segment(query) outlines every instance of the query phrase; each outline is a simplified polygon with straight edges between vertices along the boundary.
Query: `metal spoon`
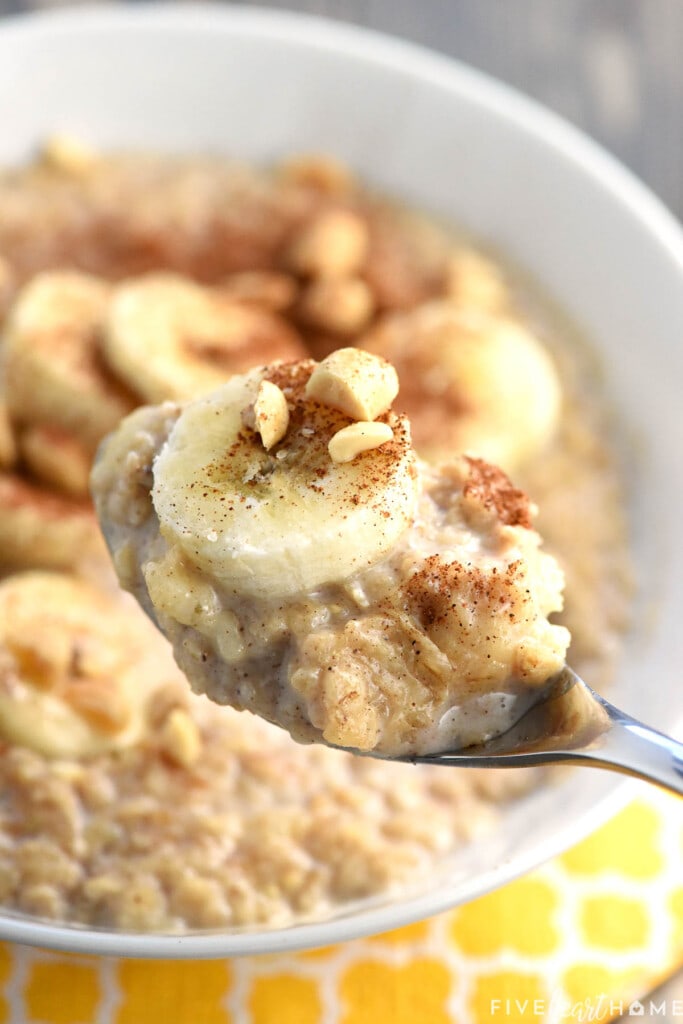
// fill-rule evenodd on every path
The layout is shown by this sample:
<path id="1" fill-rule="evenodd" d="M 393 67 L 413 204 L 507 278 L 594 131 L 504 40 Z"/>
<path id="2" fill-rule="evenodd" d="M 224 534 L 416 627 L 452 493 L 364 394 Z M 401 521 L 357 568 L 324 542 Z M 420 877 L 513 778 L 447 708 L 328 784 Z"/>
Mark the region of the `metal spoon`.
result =
<path id="1" fill-rule="evenodd" d="M 540 700 L 507 732 L 483 744 L 441 753 L 405 756 L 396 759 L 412 763 L 437 764 L 471 767 L 514 767 L 569 762 L 611 769 L 658 784 L 683 796 L 683 744 L 640 723 L 613 706 L 596 693 L 569 668 L 565 667 L 546 687 Z"/>

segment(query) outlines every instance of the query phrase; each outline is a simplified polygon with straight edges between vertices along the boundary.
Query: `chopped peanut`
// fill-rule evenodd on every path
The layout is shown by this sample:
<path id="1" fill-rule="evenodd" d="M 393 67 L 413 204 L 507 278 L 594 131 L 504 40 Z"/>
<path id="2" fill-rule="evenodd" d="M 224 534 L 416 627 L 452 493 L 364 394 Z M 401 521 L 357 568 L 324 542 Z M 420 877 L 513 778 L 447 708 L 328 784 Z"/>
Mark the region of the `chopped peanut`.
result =
<path id="1" fill-rule="evenodd" d="M 394 368 L 382 358 L 354 348 L 342 348 L 331 353 L 313 371 L 306 387 L 306 396 L 341 411 L 353 419 L 371 422 L 388 410 L 399 391 L 398 377 Z"/>
<path id="2" fill-rule="evenodd" d="M 319 154 L 311 154 L 293 158 L 284 162 L 279 169 L 282 178 L 295 184 L 310 188 L 328 195 L 337 195 L 349 192 L 353 187 L 355 182 L 353 174 L 346 164 L 330 156 Z"/>
<path id="3" fill-rule="evenodd" d="M 115 680 L 111 677 L 77 678 L 63 684 L 61 696 L 70 707 L 97 730 L 112 735 L 124 730 L 131 722 L 132 710 L 123 693 L 117 688 Z"/>
<path id="4" fill-rule="evenodd" d="M 292 305 L 296 297 L 298 285 L 295 279 L 290 275 L 274 271 L 245 271 L 233 273 L 221 281 L 219 288 L 221 293 L 241 303 L 256 305 L 274 312 L 281 312 Z"/>
<path id="5" fill-rule="evenodd" d="M 164 752 L 180 765 L 184 767 L 188 767 L 196 762 L 201 752 L 201 738 L 196 724 L 185 709 L 177 707 L 170 711 L 162 727 L 161 734 L 161 741 Z"/>
<path id="6" fill-rule="evenodd" d="M 366 282 L 359 278 L 341 278 L 335 277 L 318 279 L 310 283 L 302 297 L 300 311 L 303 318 L 316 327 L 339 334 L 353 334 L 365 329 L 374 311 L 374 296 Z"/>
<path id="7" fill-rule="evenodd" d="M 47 139 L 42 148 L 42 158 L 50 166 L 60 171 L 77 176 L 88 173 L 93 167 L 97 161 L 97 153 L 89 145 L 74 137 L 67 135 L 57 134 Z"/>
<path id="8" fill-rule="evenodd" d="M 503 307 L 507 298 L 507 289 L 500 271 L 492 262 L 473 250 L 463 249 L 455 252 L 451 257 L 448 264 L 446 288 L 448 296 L 454 299 L 461 306 L 471 306 L 493 312 L 498 311 Z"/>
<path id="9" fill-rule="evenodd" d="M 317 277 L 345 276 L 356 273 L 362 266 L 367 254 L 369 239 L 368 227 L 362 217 L 351 211 L 339 209 L 322 212 L 306 223 L 294 237 L 286 257 L 289 266 L 297 273 Z"/>
<path id="10" fill-rule="evenodd" d="M 388 424 L 381 422 L 375 422 L 359 421 L 341 429 L 330 440 L 328 448 L 332 461 L 336 463 L 345 463 L 351 461 L 360 453 L 374 449 L 393 439 L 393 431 Z"/>
<path id="11" fill-rule="evenodd" d="M 260 435 L 264 446 L 267 451 L 285 436 L 289 422 L 289 411 L 285 395 L 278 386 L 267 380 L 263 380 L 260 384 L 253 407 L 254 423 L 254 428 Z"/>

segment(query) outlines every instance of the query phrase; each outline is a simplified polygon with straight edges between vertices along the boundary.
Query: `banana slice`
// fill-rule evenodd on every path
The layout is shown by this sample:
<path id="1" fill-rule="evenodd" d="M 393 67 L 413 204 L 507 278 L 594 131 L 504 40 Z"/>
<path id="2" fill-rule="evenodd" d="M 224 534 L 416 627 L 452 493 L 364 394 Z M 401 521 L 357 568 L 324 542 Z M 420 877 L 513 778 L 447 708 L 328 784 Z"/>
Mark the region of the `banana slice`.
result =
<path id="1" fill-rule="evenodd" d="M 13 473 L 0 473 L 0 568 L 73 568 L 91 563 L 105 563 L 106 552 L 95 516 L 89 504 L 51 491 L 32 483 Z"/>
<path id="2" fill-rule="evenodd" d="M 109 286 L 97 278 L 71 271 L 55 271 L 37 275 L 19 294 L 10 312 L 4 337 L 3 350 L 7 400 L 11 416 L 16 422 L 59 426 L 94 447 L 137 402 L 102 365 L 99 350 L 99 330 L 109 293 Z"/>
<path id="3" fill-rule="evenodd" d="M 397 407 L 410 417 L 415 446 L 420 454 L 431 461 L 440 461 L 468 451 L 511 472 L 544 448 L 557 428 L 561 404 L 561 389 L 555 365 L 537 338 L 526 328 L 511 319 L 472 309 L 463 309 L 456 302 L 433 301 L 408 312 L 393 315 L 363 337 L 358 345 L 391 361 L 398 371 L 401 389 Z"/>
<path id="4" fill-rule="evenodd" d="M 23 462 L 33 475 L 43 482 L 54 487 L 60 492 L 79 498 L 86 498 L 89 493 L 89 476 L 94 452 L 78 438 L 57 426 L 37 425 L 24 428 L 19 434 L 18 447 Z"/>
<path id="5" fill-rule="evenodd" d="M 329 441 L 351 421 L 344 413 L 306 397 L 306 386 L 317 364 L 306 359 L 296 364 L 273 365 L 233 378 L 215 392 L 186 406 L 154 459 L 152 499 L 163 536 L 180 547 L 198 567 L 246 594 L 290 594 L 309 590 L 346 577 L 377 560 L 393 545 L 413 517 L 417 492 L 415 464 L 406 420 L 390 412 L 380 419 L 393 430 L 392 440 L 347 463 L 333 463 L 328 450 Z M 254 404 L 262 381 L 270 381 L 285 394 L 290 412 L 288 432 L 276 447 L 266 451 L 258 432 L 244 425 L 245 414 Z M 131 451 L 138 451 L 140 435 L 151 431 L 144 417 L 134 414 L 104 447 L 101 463 L 93 475 L 94 492 L 117 492 L 115 481 Z M 100 519 L 106 524 L 110 516 L 100 504 Z M 125 493 L 121 503 L 134 506 L 134 499 Z M 153 451 L 140 473 L 149 472 Z"/>
<path id="6" fill-rule="evenodd" d="M 179 676 L 167 646 L 136 607 L 67 575 L 38 572 L 19 574 L 0 583 L 0 736 L 8 742 L 24 745 L 52 757 L 87 757 L 140 742 L 147 728 L 146 712 L 156 692 Z"/>
<path id="7" fill-rule="evenodd" d="M 124 283 L 116 289 L 107 314 L 104 338 L 104 354 L 111 368 L 147 401 L 186 400 L 215 389 L 231 375 L 276 359 L 298 359 L 305 355 L 303 343 L 290 326 L 275 313 L 226 297 L 220 289 L 210 290 L 173 274 L 156 274 Z"/>

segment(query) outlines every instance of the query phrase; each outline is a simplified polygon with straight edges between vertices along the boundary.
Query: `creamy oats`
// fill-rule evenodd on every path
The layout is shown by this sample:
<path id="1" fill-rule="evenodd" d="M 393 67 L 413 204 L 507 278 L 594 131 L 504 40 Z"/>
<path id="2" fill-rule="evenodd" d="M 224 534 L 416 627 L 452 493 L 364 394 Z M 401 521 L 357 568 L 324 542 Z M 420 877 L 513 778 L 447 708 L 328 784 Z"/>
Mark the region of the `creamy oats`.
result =
<path id="1" fill-rule="evenodd" d="M 366 191 L 347 168 L 328 158 L 303 157 L 266 172 L 216 158 L 103 155 L 59 138 L 30 166 L 0 173 L 0 323 L 14 323 L 51 281 L 105 297 L 94 320 L 77 320 L 56 345 L 53 332 L 69 303 L 44 304 L 10 348 L 0 341 L 0 560 L 10 584 L 23 592 L 24 566 L 66 570 L 46 582 L 55 595 L 87 581 L 115 604 L 97 656 L 83 661 L 70 617 L 50 631 L 56 641 L 36 650 L 48 596 L 36 607 L 27 651 L 18 625 L 0 640 L 0 687 L 8 700 L 25 693 L 34 706 L 60 700 L 85 681 L 79 707 L 93 718 L 109 664 L 108 700 L 121 713 L 126 674 L 117 630 L 147 635 L 163 685 L 127 740 L 90 753 L 41 751 L 36 731 L 4 736 L 0 761 L 0 901 L 9 909 L 46 918 L 136 930 L 266 926 L 335 913 L 353 901 L 421 884 L 456 848 L 496 823 L 497 807 L 531 785 L 529 773 L 462 772 L 384 763 L 316 745 L 303 746 L 261 720 L 194 696 L 172 662 L 169 648 L 137 610 L 114 596 L 96 520 L 82 490 L 104 415 L 144 403 L 154 386 L 154 400 L 176 398 L 191 381 L 248 368 L 230 361 L 245 354 L 243 328 L 261 349 L 253 364 L 301 356 L 263 345 L 302 345 L 314 358 L 400 330 L 403 316 L 424 324 L 430 303 L 445 304 L 450 320 L 514 324 L 550 352 L 561 382 L 561 402 L 515 463 L 514 474 L 540 508 L 538 527 L 566 575 L 566 608 L 555 618 L 571 627 L 570 661 L 599 686 L 610 677 L 628 604 L 621 490 L 590 363 L 559 317 L 526 313 L 530 287 L 517 288 L 507 269 L 443 229 Z M 421 356 L 429 398 L 409 408 L 420 454 L 462 430 L 462 410 L 437 395 L 450 370 L 441 360 L 441 346 L 428 346 Z M 197 336 L 162 308 L 168 345 L 151 358 L 153 306 L 160 274 L 180 307 L 187 297 L 205 325 Z M 269 395 L 254 405 L 252 428 L 277 452 L 282 425 Z M 366 408 L 355 436 L 338 439 L 337 457 L 368 441 L 366 424 L 380 425 Z M 467 442 L 473 456 L 491 433 L 491 418 Z M 403 399 L 414 389 L 411 369 L 399 367 Z M 24 390 L 25 402 L 7 391 L 7 369 Z M 228 344 L 217 344 L 216 309 L 224 320 Z M 146 507 L 133 487 L 130 510 Z M 141 459 L 139 485 L 148 488 Z"/>

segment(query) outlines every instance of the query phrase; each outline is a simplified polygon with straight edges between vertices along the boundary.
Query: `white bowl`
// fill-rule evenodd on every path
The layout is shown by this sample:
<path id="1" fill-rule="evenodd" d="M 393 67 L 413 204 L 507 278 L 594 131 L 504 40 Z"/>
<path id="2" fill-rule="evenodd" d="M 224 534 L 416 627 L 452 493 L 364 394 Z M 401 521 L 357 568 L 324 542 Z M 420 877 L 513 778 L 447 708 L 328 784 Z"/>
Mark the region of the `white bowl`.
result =
<path id="1" fill-rule="evenodd" d="M 326 21 L 263 10 L 194 6 L 84 9 L 7 21 L 0 28 L 0 95 L 12 97 L 3 110 L 0 163 L 20 161 L 47 133 L 71 131 L 104 147 L 121 145 L 185 151 L 212 150 L 258 161 L 297 151 L 327 151 L 345 158 L 376 186 L 458 223 L 502 250 L 538 278 L 585 330 L 607 369 L 609 395 L 639 446 L 632 458 L 632 525 L 640 588 L 635 626 L 612 697 L 616 703 L 654 725 L 671 730 L 683 714 L 680 666 L 683 661 L 683 549 L 679 537 L 683 489 L 679 404 L 683 369 L 683 237 L 674 219 L 627 171 L 577 132 L 523 97 L 469 69 L 404 43 Z M 0 918 L 0 938 L 73 950 L 135 956 L 204 957 L 279 951 L 327 944 L 397 926 L 474 897 L 518 875 L 582 837 L 617 808 L 629 789 L 608 773 L 583 768 L 561 785 L 542 790 L 506 811 L 495 835 L 458 853 L 422 889 L 402 898 L 364 903 L 331 920 L 272 931 L 185 935 L 132 935 L 40 923 L 8 915 Z"/>

